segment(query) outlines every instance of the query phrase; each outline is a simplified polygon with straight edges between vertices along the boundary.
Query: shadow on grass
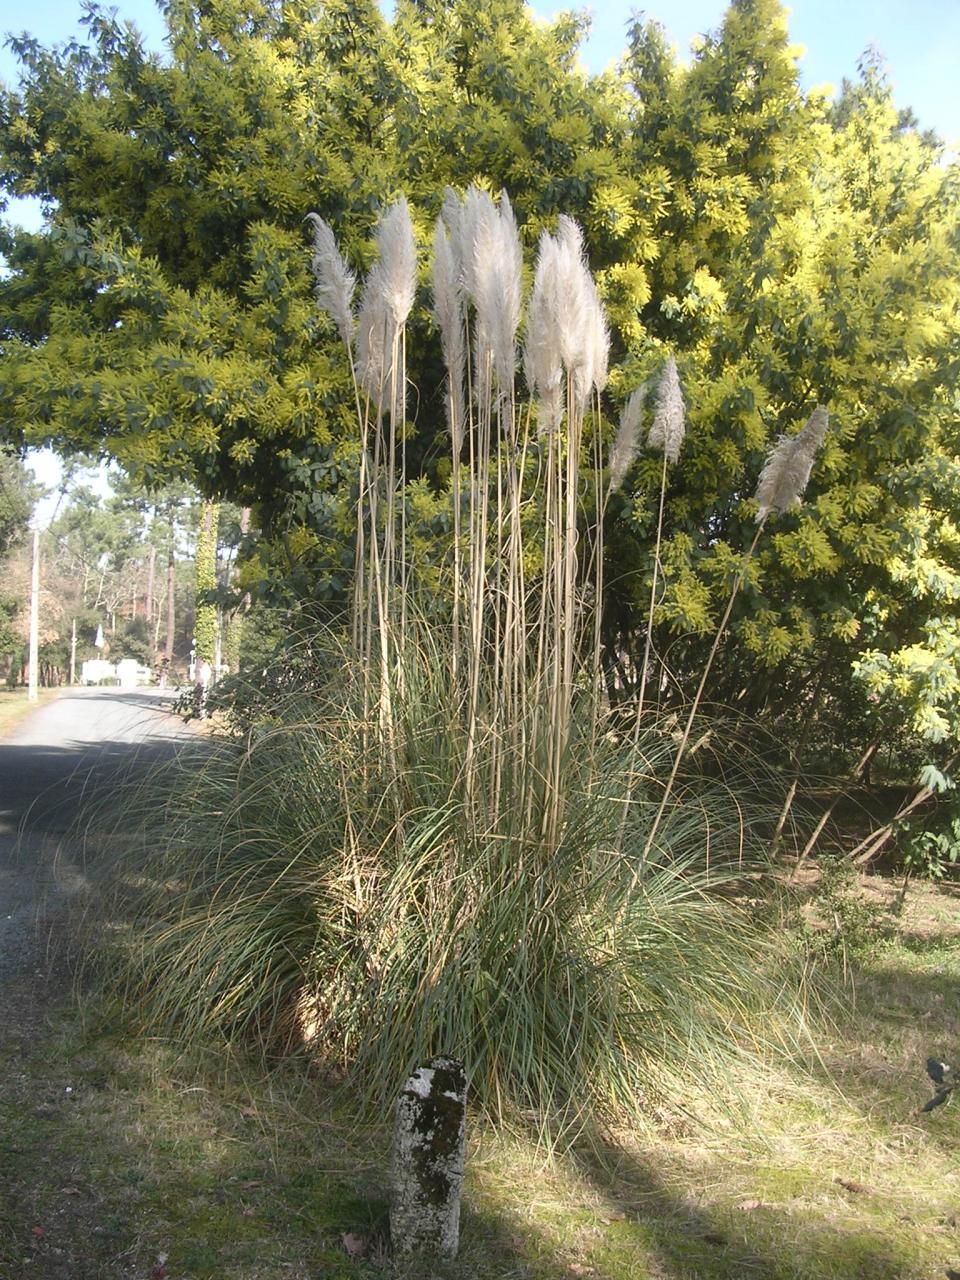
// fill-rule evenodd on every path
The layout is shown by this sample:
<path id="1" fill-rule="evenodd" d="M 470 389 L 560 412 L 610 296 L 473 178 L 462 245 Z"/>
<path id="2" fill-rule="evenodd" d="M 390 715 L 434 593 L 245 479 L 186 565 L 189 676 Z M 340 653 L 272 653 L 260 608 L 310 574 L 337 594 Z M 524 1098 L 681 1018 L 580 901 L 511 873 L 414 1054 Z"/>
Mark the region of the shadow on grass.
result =
<path id="1" fill-rule="evenodd" d="M 679 1280 L 831 1280 L 847 1277 L 868 1280 L 891 1280 L 916 1274 L 910 1259 L 888 1240 L 878 1241 L 868 1228 L 853 1228 L 847 1223 L 811 1216 L 806 1205 L 795 1210 L 750 1199 L 737 1206 L 711 1206 L 695 1195 L 681 1196 L 670 1188 L 667 1174 L 621 1146 L 607 1145 L 603 1151 L 587 1145 L 570 1153 L 579 1170 L 614 1211 L 623 1216 L 618 1235 L 622 1240 L 634 1232 L 644 1239 L 657 1261 L 654 1276 Z M 693 1181 L 689 1168 L 675 1171 L 687 1182 Z"/>
<path id="2" fill-rule="evenodd" d="M 541 1190 L 508 1161 L 469 1168 L 460 1258 L 448 1264 L 393 1266 L 386 1252 L 389 1131 L 354 1128 L 329 1112 L 329 1096 L 294 1063 L 267 1079 L 241 1062 L 186 1066 L 162 1048 L 84 1032 L 70 1015 L 53 1013 L 53 1027 L 0 1049 L 0 1275 L 41 1280 L 118 1280 L 131 1274 L 149 1276 L 163 1254 L 168 1275 L 183 1280 L 275 1280 L 289 1275 L 317 1280 L 358 1280 L 397 1276 L 409 1280 L 790 1280 L 894 1280 L 919 1274 L 893 1238 L 855 1216 L 842 1192 L 826 1183 L 812 1205 L 807 1185 L 796 1204 L 755 1204 L 743 1210 L 711 1191 L 710 1161 L 666 1151 L 646 1155 L 613 1143 L 577 1146 L 559 1161 L 582 1190 L 563 1193 Z"/>
<path id="3" fill-rule="evenodd" d="M 160 1047 L 83 1031 L 72 1013 L 52 1008 L 45 1030 L 0 1041 L 0 1276 L 53 1280 L 110 1280 L 154 1276 L 191 1280 L 278 1280 L 282 1277 L 317 1280 L 570 1280 L 577 1274 L 632 1280 L 644 1271 L 576 1271 L 534 1227 L 487 1203 L 465 1206 L 460 1257 L 454 1262 L 394 1265 L 388 1253 L 389 1131 L 357 1128 L 329 1113 L 325 1091 L 293 1069 L 266 1079 L 244 1064 L 185 1064 Z"/>

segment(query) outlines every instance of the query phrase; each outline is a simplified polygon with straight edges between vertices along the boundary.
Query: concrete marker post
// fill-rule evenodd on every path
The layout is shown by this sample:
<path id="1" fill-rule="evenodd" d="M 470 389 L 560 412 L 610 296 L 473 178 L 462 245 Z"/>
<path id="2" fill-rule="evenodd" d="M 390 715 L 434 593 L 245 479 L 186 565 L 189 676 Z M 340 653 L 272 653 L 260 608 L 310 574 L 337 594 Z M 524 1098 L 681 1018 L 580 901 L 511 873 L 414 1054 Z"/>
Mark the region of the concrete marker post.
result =
<path id="1" fill-rule="evenodd" d="M 462 1062 L 442 1054 L 416 1070 L 406 1082 L 397 1100 L 391 1186 L 390 1227 L 395 1255 L 423 1254 L 448 1259 L 456 1256 L 459 1240 L 460 1200 L 464 1171 L 466 1079 Z"/>

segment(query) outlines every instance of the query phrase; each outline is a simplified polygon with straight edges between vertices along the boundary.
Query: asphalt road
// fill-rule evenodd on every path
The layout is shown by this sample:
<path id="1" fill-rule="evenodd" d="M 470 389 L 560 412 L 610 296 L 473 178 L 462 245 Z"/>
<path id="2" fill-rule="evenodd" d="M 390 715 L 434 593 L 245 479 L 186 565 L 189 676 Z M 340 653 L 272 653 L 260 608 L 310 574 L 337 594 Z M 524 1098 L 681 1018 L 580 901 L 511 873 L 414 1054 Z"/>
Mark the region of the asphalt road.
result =
<path id="1" fill-rule="evenodd" d="M 175 695 L 150 689 L 129 691 L 107 688 L 66 690 L 59 698 L 35 711 L 0 743 L 0 856 L 18 836 L 61 835 L 72 829 L 82 803 L 130 768 L 148 765 L 171 754 L 178 744 L 195 737 L 169 710 Z"/>
<path id="2" fill-rule="evenodd" d="M 58 907 L 84 886 L 81 828 L 87 804 L 108 805 L 123 779 L 170 756 L 186 742 L 197 742 L 197 736 L 169 711 L 175 695 L 148 689 L 132 691 L 105 688 L 72 689 L 29 715 L 11 734 L 0 741 L 0 1015 L 4 1014 L 4 988 L 28 971 L 34 972 L 44 949 L 38 929 L 38 914 L 55 915 Z"/>

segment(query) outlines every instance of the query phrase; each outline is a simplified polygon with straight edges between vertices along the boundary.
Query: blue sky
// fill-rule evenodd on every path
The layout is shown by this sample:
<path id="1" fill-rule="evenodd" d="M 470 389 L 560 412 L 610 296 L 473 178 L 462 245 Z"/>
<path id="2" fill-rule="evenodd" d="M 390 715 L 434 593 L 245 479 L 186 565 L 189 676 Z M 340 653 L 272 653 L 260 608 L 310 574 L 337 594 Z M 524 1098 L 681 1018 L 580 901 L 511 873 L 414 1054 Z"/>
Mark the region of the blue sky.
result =
<path id="1" fill-rule="evenodd" d="M 897 105 L 913 107 L 923 126 L 935 128 L 949 143 L 960 141 L 960 96 L 956 83 L 956 66 L 960 50 L 960 0 L 797 0 L 788 7 L 791 40 L 804 48 L 800 69 L 806 87 L 830 84 L 838 88 L 844 76 L 854 76 L 859 56 L 871 45 L 877 46 L 886 60 Z M 647 15 L 667 27 L 681 57 L 686 58 L 692 38 L 719 25 L 726 6 L 721 0 L 649 0 L 643 7 Z M 625 0 L 612 0 L 591 8 L 594 26 L 585 52 L 587 64 L 596 70 L 617 57 L 624 44 L 624 32 L 635 4 Z M 541 2 L 533 7 L 544 12 L 555 12 Z"/>

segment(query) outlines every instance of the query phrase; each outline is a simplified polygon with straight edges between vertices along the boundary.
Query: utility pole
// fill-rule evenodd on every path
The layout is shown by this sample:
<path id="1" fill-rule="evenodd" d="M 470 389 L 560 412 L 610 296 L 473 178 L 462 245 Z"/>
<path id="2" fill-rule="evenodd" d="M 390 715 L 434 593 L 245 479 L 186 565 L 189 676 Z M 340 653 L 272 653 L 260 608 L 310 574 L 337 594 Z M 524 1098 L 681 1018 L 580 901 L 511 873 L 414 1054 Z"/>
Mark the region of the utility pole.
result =
<path id="1" fill-rule="evenodd" d="M 70 654 L 70 675 L 69 680 L 70 686 L 74 686 L 76 682 L 76 647 L 77 643 L 76 626 L 76 617 L 72 621 L 71 649 Z"/>
<path id="2" fill-rule="evenodd" d="M 33 534 L 29 644 L 29 655 L 28 700 L 32 702 L 38 700 L 38 646 L 39 624 L 39 529 L 34 528 Z"/>

